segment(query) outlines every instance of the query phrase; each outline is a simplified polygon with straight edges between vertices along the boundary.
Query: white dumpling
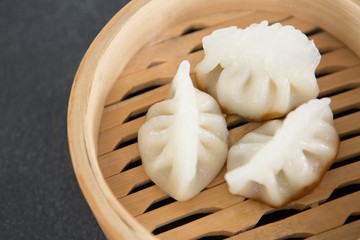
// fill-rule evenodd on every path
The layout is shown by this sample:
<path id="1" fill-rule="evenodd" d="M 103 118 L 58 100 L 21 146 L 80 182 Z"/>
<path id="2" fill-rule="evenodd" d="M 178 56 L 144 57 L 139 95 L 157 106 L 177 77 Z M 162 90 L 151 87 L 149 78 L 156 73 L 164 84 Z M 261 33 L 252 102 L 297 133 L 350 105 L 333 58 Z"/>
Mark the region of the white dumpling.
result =
<path id="1" fill-rule="evenodd" d="M 293 200 L 306 194 L 318 184 L 336 157 L 338 150 L 339 142 L 339 138 L 333 122 L 333 115 L 329 106 L 330 100 L 329 98 L 311 100 L 289 113 L 284 120 L 272 120 L 265 123 L 260 127 L 246 135 L 231 147 L 228 154 L 227 171 L 225 178 L 229 186 L 230 192 L 248 198 L 256 199 L 276 207 L 282 206 Z"/>
<path id="2" fill-rule="evenodd" d="M 309 41 L 306 35 L 292 26 L 283 26 L 279 23 L 268 26 L 268 21 L 264 21 L 259 24 L 253 24 L 243 30 L 233 26 L 217 30 L 203 38 L 204 58 L 196 67 L 197 82 L 200 89 L 209 93 L 217 99 L 220 105 L 227 113 L 236 114 L 251 120 L 265 120 L 283 116 L 299 105 L 317 97 L 319 90 L 315 75 L 315 70 L 320 61 L 321 56 L 313 41 Z"/>
<path id="3" fill-rule="evenodd" d="M 190 65 L 188 61 L 183 61 L 180 65 L 178 70 L 172 82 L 170 94 L 167 99 L 152 106 L 149 110 L 146 116 L 146 121 L 139 130 L 138 137 L 139 148 L 142 161 L 145 171 L 152 180 L 161 189 L 177 200 L 186 200 L 192 198 L 210 183 L 220 171 L 224 164 L 226 159 L 228 150 L 227 141 L 228 130 L 225 119 L 215 99 L 206 93 L 202 92 L 194 87 L 189 75 Z"/>

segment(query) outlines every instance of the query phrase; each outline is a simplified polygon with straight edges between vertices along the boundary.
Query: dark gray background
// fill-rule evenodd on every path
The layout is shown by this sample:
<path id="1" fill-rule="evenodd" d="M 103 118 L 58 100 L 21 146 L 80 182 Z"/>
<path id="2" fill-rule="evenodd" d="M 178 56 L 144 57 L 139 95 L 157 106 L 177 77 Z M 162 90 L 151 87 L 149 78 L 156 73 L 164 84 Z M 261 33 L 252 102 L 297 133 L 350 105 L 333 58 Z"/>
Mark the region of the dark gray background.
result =
<path id="1" fill-rule="evenodd" d="M 73 79 L 83 55 L 94 38 L 110 18 L 128 1 L 124 0 L 64 0 L 60 1 L 42 0 L 0 0 L 0 197 L 0 239 L 101 239 L 105 238 L 83 196 L 74 175 L 68 150 L 66 122 L 68 99 Z"/>

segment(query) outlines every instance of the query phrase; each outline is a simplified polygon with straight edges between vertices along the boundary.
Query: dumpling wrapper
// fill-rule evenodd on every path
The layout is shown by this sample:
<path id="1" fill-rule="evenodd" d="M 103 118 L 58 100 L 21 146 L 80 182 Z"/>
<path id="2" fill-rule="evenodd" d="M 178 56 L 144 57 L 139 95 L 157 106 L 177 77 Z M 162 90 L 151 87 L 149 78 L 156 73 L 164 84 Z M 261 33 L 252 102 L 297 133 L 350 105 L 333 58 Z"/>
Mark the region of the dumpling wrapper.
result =
<path id="1" fill-rule="evenodd" d="M 325 173 L 331 165 L 336 157 L 338 150 L 339 142 L 339 138 L 333 122 L 333 115 L 329 106 L 330 100 L 329 98 L 311 100 L 307 103 L 300 106 L 295 110 L 289 113 L 284 120 L 274 120 L 266 122 L 260 127 L 244 136 L 230 148 L 228 156 L 226 179 L 231 193 L 240 195 L 244 197 L 259 200 L 266 203 L 271 206 L 278 207 L 282 206 L 306 194 L 317 186 Z"/>
<path id="2" fill-rule="evenodd" d="M 251 120 L 266 120 L 283 116 L 301 104 L 317 97 L 319 90 L 315 75 L 315 70 L 320 61 L 321 56 L 313 41 L 309 41 L 306 35 L 292 26 L 283 26 L 279 23 L 268 26 L 268 21 L 264 21 L 259 24 L 253 24 L 243 30 L 233 26 L 217 30 L 203 38 L 204 58 L 196 67 L 197 82 L 200 89 L 214 96 L 226 113 L 236 114 Z"/>
<path id="3" fill-rule="evenodd" d="M 166 100 L 155 104 L 150 108 L 146 116 L 146 121 L 141 127 L 138 134 L 138 141 L 141 158 L 145 171 L 154 183 L 161 189 L 177 200 L 187 200 L 193 197 L 208 185 L 220 171 L 224 164 L 228 153 L 227 138 L 228 132 L 226 122 L 220 108 L 214 98 L 206 93 L 202 92 L 194 87 L 189 75 L 190 65 L 188 61 L 183 61 L 180 65 L 178 70 L 172 82 L 170 94 Z"/>

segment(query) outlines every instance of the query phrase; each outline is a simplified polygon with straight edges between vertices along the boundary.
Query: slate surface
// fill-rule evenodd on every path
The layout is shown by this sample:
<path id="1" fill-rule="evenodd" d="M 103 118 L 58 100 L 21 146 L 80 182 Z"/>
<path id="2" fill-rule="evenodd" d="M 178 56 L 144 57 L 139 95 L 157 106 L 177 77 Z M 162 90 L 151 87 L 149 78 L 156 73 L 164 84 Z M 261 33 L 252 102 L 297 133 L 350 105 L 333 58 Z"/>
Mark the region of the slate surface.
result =
<path id="1" fill-rule="evenodd" d="M 105 238 L 83 196 L 74 175 L 68 150 L 66 122 L 68 99 L 74 75 L 83 55 L 94 38 L 110 18 L 129 1 L 123 0 L 64 0 L 60 1 L 40 0 L 25 1 L 17 0 L 0 0 L 0 7 L 0 239 L 105 239 Z"/>

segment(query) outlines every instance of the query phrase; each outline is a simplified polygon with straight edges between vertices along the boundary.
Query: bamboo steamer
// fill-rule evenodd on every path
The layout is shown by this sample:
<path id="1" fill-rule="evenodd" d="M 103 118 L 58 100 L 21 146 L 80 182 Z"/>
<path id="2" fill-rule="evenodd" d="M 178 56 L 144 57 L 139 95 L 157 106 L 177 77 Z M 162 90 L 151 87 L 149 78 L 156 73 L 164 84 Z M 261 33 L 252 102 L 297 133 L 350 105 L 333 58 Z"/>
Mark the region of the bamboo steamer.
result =
<path id="1" fill-rule="evenodd" d="M 114 16 L 92 43 L 82 61 L 76 74 L 69 101 L 68 120 L 68 138 L 74 170 L 84 195 L 103 231 L 109 239 L 224 239 L 273 239 L 277 238 L 346 239 L 356 239 L 360 237 L 360 187 L 360 111 L 360 0 L 333 1 L 281 0 L 181 0 L 133 0 Z M 266 205 L 229 194 L 224 179 L 224 169 L 207 188 L 194 198 L 185 202 L 176 202 L 156 187 L 144 173 L 137 148 L 137 131 L 143 122 L 145 114 L 150 105 L 165 98 L 169 89 L 169 84 L 180 62 L 187 58 L 193 67 L 202 59 L 201 38 L 218 28 L 233 25 L 243 27 L 265 19 L 274 22 L 294 25 L 314 40 L 322 55 L 322 60 L 316 72 L 320 88 L 320 96 L 329 96 L 332 100 L 331 107 L 334 113 L 336 127 L 341 139 L 340 149 L 337 159 L 320 184 L 313 192 L 281 209 L 273 209 Z M 227 120 L 230 130 L 230 144 L 258 125 L 253 123 L 247 123 L 235 116 L 228 116 Z"/>

